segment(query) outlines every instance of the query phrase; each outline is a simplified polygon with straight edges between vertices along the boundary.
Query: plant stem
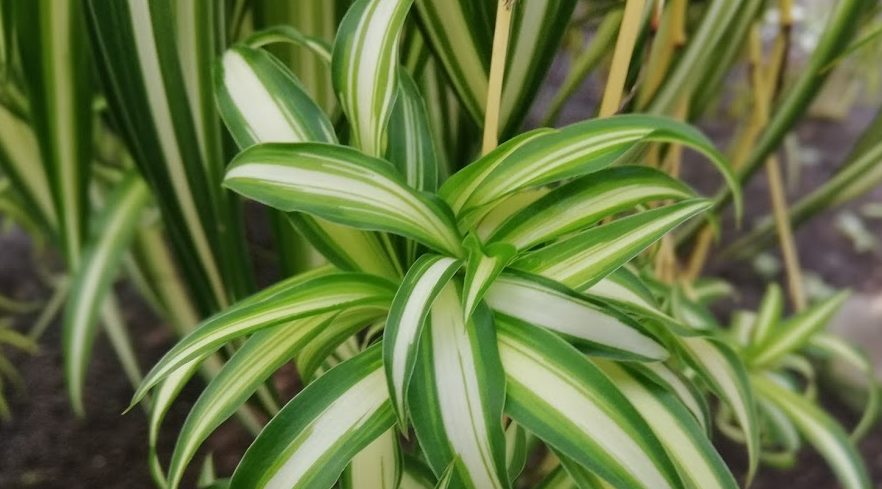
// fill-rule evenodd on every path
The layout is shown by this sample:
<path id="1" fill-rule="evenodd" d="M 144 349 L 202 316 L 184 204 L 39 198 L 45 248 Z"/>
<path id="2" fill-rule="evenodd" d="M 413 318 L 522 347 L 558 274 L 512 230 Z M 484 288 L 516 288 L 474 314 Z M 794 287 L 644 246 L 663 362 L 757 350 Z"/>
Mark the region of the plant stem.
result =
<path id="1" fill-rule="evenodd" d="M 627 0 L 613 56 L 612 64 L 599 111 L 599 117 L 607 117 L 616 113 L 620 107 L 628 70 L 639 29 L 640 21 L 645 5 L 645 0 Z"/>
<path id="2" fill-rule="evenodd" d="M 514 7 L 515 0 L 498 0 L 497 12 L 487 93 L 483 139 L 482 154 L 486 154 L 498 145 L 499 119 L 504 76 L 510 33 L 512 11 Z"/>
<path id="3" fill-rule="evenodd" d="M 790 225 L 788 208 L 778 158 L 772 155 L 766 162 L 766 167 L 774 217 L 787 277 L 789 295 L 795 311 L 802 311 L 806 306 L 806 300 L 802 284 L 802 277 L 797 250 Z"/>

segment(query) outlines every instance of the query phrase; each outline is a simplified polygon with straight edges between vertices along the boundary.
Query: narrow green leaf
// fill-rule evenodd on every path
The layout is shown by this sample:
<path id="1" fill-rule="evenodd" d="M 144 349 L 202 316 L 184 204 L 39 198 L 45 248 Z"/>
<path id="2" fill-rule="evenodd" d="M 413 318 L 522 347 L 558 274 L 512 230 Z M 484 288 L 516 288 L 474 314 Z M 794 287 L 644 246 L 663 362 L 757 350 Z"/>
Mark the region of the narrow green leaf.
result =
<path id="1" fill-rule="evenodd" d="M 466 264 L 463 293 L 463 304 L 464 318 L 470 317 L 489 288 L 515 255 L 516 251 L 512 246 L 506 243 L 494 243 L 485 247 L 475 235 L 469 235 L 464 242 L 468 252 L 468 258 Z"/>
<path id="2" fill-rule="evenodd" d="M 676 465 L 682 478 L 693 487 L 705 489 L 719 488 L 738 489 L 738 485 L 727 467 L 702 428 L 676 395 L 624 365 L 620 365 L 603 360 L 599 365 L 648 423 Z"/>
<path id="3" fill-rule="evenodd" d="M 553 334 L 544 330 L 501 321 L 497 321 L 500 353 L 507 378 L 506 413 L 551 447 L 621 488 L 651 488 L 684 487 L 672 462 L 646 422 L 612 382 L 582 354 Z"/>
<path id="4" fill-rule="evenodd" d="M 308 341 L 296 355 L 296 365 L 299 373 L 304 382 L 311 380 L 322 365 L 332 355 L 336 355 L 342 349 L 350 350 L 349 353 L 356 353 L 360 351 L 354 336 L 362 330 L 369 329 L 372 323 L 376 322 L 383 323 L 383 317 L 387 311 L 385 307 L 372 307 L 370 308 L 357 308 L 340 313 L 337 319 L 324 327 L 319 333 Z M 346 359 L 353 355 L 350 354 L 341 358 Z M 348 345 L 356 345 L 351 349 Z"/>
<path id="5" fill-rule="evenodd" d="M 230 489 L 288 488 L 292 489 L 332 487 L 351 459 L 394 426 L 395 419 L 386 388 L 379 344 L 351 359 L 340 364 L 306 387 L 271 420 L 246 452 L 231 480 Z"/>
<path id="6" fill-rule="evenodd" d="M 414 189 L 433 192 L 437 189 L 439 178 L 439 164 L 427 112 L 426 105 L 417 85 L 406 71 L 400 69 L 398 94 L 389 123 L 389 144 L 386 152 L 388 160 L 394 163 L 404 177 L 407 184 Z"/>
<path id="7" fill-rule="evenodd" d="M 281 210 L 307 212 L 332 221 L 365 229 L 389 231 L 417 240 L 431 247 L 458 256 L 461 249 L 459 233 L 445 205 L 406 186 L 388 162 L 369 157 L 351 148 L 318 143 L 284 144 L 269 143 L 251 147 L 238 155 L 229 167 L 224 184 L 239 193 Z"/>
<path id="8" fill-rule="evenodd" d="M 491 242 L 501 241 L 513 244 L 519 249 L 527 249 L 594 224 L 606 217 L 631 209 L 640 204 L 670 199 L 681 200 L 696 196 L 687 186 L 659 171 L 650 168 L 633 166 L 624 166 L 600 171 L 578 179 L 551 191 L 513 215 L 494 230 L 490 238 Z"/>
<path id="9" fill-rule="evenodd" d="M 829 321 L 842 305 L 848 296 L 848 292 L 841 292 L 832 297 L 812 306 L 799 314 L 789 319 L 772 331 L 763 342 L 757 344 L 747 352 L 747 360 L 750 365 L 758 367 L 771 365 L 778 361 L 788 354 L 795 351 L 808 343 L 812 336 L 816 334 L 828 325 Z"/>
<path id="10" fill-rule="evenodd" d="M 506 445 L 505 456 L 507 471 L 509 479 L 513 484 L 524 469 L 526 465 L 528 453 L 528 435 L 525 429 L 513 420 L 505 430 L 505 439 Z"/>
<path id="11" fill-rule="evenodd" d="M 9 178 L 16 193 L 26 204 L 33 216 L 38 218 L 48 232 L 58 228 L 47 176 L 42 165 L 39 143 L 31 127 L 20 117 L 4 105 L 0 103 L 0 169 L 5 177 Z"/>
<path id="12" fill-rule="evenodd" d="M 274 286 L 271 292 L 257 293 L 258 299 L 248 299 L 206 320 L 174 346 L 149 372 L 133 398 L 133 403 L 141 399 L 154 385 L 192 359 L 213 351 L 232 339 L 284 322 L 332 311 L 339 311 L 356 306 L 370 306 L 385 307 L 391 300 L 393 291 L 390 283 L 382 279 L 359 273 L 337 273 L 322 275 L 302 281 L 297 277 Z"/>
<path id="13" fill-rule="evenodd" d="M 752 335 L 750 343 L 755 344 L 761 344 L 767 341 L 777 328 L 782 317 L 784 306 L 784 299 L 781 287 L 774 283 L 769 285 L 761 302 L 759 310 L 752 328 Z"/>
<path id="14" fill-rule="evenodd" d="M 108 199 L 96 223 L 94 235 L 87 245 L 80 266 L 76 269 L 65 311 L 63 327 L 63 340 L 64 362 L 68 391 L 74 411 L 78 414 L 83 414 L 82 391 L 97 327 L 98 314 L 116 275 L 122 258 L 139 222 L 141 212 L 151 199 L 149 189 L 140 177 L 132 171 Z"/>
<path id="15" fill-rule="evenodd" d="M 571 237 L 523 255 L 511 265 L 515 268 L 541 275 L 578 290 L 589 287 L 629 261 L 675 227 L 710 207 L 709 201 L 701 199 L 694 199 L 646 211 L 586 230 Z"/>
<path id="16" fill-rule="evenodd" d="M 452 258 L 424 254 L 409 270 L 393 299 L 386 322 L 383 343 L 383 357 L 389 392 L 401 427 L 405 429 L 407 418 L 406 407 L 407 391 L 414 368 L 421 335 L 426 318 L 437 296 L 461 266 L 461 262 Z"/>
<path id="17" fill-rule="evenodd" d="M 509 146 L 503 145 L 470 165 L 462 176 L 454 176 L 442 187 L 441 194 L 452 206 L 460 219 L 474 219 L 474 214 L 486 213 L 485 207 L 516 191 L 591 173 L 606 168 L 638 144 L 648 142 L 664 142 L 681 144 L 705 155 L 724 177 L 728 185 L 735 187 L 735 180 L 729 167 L 722 156 L 705 136 L 690 126 L 669 119 L 651 116 L 629 114 L 577 123 L 558 130 L 533 131 L 518 138 Z"/>
<path id="18" fill-rule="evenodd" d="M 92 100 L 94 87 L 83 8 L 80 2 L 72 0 L 36 0 L 15 3 L 18 43 L 21 65 L 26 84 L 32 126 L 39 142 L 41 159 L 49 182 L 61 246 L 69 268 L 74 271 L 79 265 L 82 244 L 86 236 L 88 207 L 87 194 L 92 147 L 92 129 L 93 123 Z"/>
<path id="19" fill-rule="evenodd" d="M 459 286 L 451 281 L 438 295 L 431 310 L 427 332 L 423 336 L 408 400 L 409 410 L 418 440 L 433 471 L 441 478 L 444 471 L 454 463 L 451 487 L 482 488 L 510 488 L 505 463 L 505 443 L 502 425 L 502 413 L 505 396 L 505 379 L 496 349 L 496 340 L 492 315 L 487 308 L 479 308 L 468 322 L 464 321 Z"/>
<path id="20" fill-rule="evenodd" d="M 845 489 L 870 489 L 872 485 L 859 453 L 842 428 L 821 409 L 802 397 L 778 385 L 767 377 L 757 375 L 750 378 L 759 393 L 787 414 L 802 434 L 827 461 Z"/>
<path id="21" fill-rule="evenodd" d="M 866 404 L 862 415 L 858 423 L 853 430 L 850 437 L 854 441 L 859 440 L 865 436 L 874 425 L 882 411 L 882 392 L 875 371 L 875 367 L 866 354 L 839 338 L 828 334 L 815 334 L 810 341 L 810 346 L 822 354 L 845 362 L 858 371 L 866 380 Z"/>
<path id="22" fill-rule="evenodd" d="M 667 359 L 667 350 L 633 321 L 625 316 L 600 307 L 575 292 L 542 277 L 520 274 L 506 273 L 494 282 L 486 297 L 487 304 L 498 314 L 506 316 L 506 321 L 516 320 L 538 327 L 543 327 L 588 347 L 592 354 L 607 355 L 628 360 L 655 361 Z"/>
<path id="23" fill-rule="evenodd" d="M 421 461 L 414 457 L 405 455 L 404 457 L 403 468 L 399 489 L 434 489 L 436 482 L 435 477 L 431 470 Z"/>
<path id="24" fill-rule="evenodd" d="M 756 471 L 760 454 L 759 435 L 759 425 L 754 397 L 743 362 L 729 346 L 717 340 L 699 337 L 681 337 L 678 342 L 684 360 L 704 380 L 715 394 L 734 411 L 735 417 L 743 432 L 747 446 L 749 461 L 747 484 L 751 482 Z"/>
<path id="25" fill-rule="evenodd" d="M 413 0 L 357 0 L 349 10 L 338 28 L 332 59 L 332 80 L 342 108 L 350 124 L 353 145 L 372 157 L 384 155 L 385 132 L 398 88 L 399 60 L 399 39 L 402 27 Z"/>

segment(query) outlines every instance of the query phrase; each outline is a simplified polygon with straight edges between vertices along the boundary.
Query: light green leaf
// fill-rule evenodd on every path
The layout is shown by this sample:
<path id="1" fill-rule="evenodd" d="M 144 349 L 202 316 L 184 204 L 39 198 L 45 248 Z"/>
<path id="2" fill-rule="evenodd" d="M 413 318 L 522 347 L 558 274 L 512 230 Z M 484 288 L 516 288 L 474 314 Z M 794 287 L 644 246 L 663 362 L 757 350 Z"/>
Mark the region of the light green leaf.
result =
<path id="1" fill-rule="evenodd" d="M 544 330 L 498 320 L 499 349 L 508 382 L 507 390 L 506 413 L 551 447 L 621 488 L 653 488 L 684 487 L 671 460 L 644 420 L 613 383 L 583 355 L 554 334 Z"/>
<path id="2" fill-rule="evenodd" d="M 842 428 L 822 410 L 809 401 L 781 386 L 764 376 L 757 375 L 750 378 L 759 393 L 787 414 L 802 434 L 827 461 L 845 489 L 870 489 L 872 485 L 859 453 Z"/>
<path id="3" fill-rule="evenodd" d="M 764 341 L 757 344 L 747 352 L 747 360 L 750 365 L 758 367 L 771 365 L 780 360 L 788 354 L 797 350 L 807 344 L 811 337 L 826 327 L 830 320 L 843 304 L 848 295 L 847 291 L 840 293 L 807 309 L 799 314 L 789 319 L 768 334 Z"/>
<path id="4" fill-rule="evenodd" d="M 64 315 L 62 345 L 63 343 L 65 374 L 70 400 L 76 413 L 83 414 L 82 391 L 97 327 L 98 315 L 119 269 L 120 263 L 139 223 L 141 213 L 150 200 L 150 191 L 138 174 L 131 172 L 108 199 L 97 220 L 93 236 L 83 254 L 83 259 L 74 276 Z"/>
<path id="5" fill-rule="evenodd" d="M 515 422 L 511 421 L 505 431 L 505 439 L 506 445 L 505 456 L 507 471 L 509 479 L 513 484 L 524 469 L 526 465 L 528 454 L 528 434 L 525 429 Z"/>
<path id="6" fill-rule="evenodd" d="M 461 249 L 459 234 L 445 205 L 406 186 L 388 162 L 370 157 L 350 148 L 325 144 L 304 143 L 300 144 L 263 144 L 251 147 L 238 155 L 229 167 L 224 184 L 239 193 L 281 210 L 307 212 L 332 221 L 365 229 L 389 231 L 417 240 L 431 247 L 458 256 Z"/>
<path id="7" fill-rule="evenodd" d="M 48 178 L 41 163 L 41 157 L 39 143 L 31 127 L 20 117 L 4 105 L 0 103 L 0 169 L 5 177 L 9 178 L 16 193 L 25 203 L 33 217 L 38 218 L 49 232 L 58 226 L 48 180 Z"/>
<path id="8" fill-rule="evenodd" d="M 550 330 L 576 342 L 587 345 L 592 354 L 606 355 L 630 360 L 655 361 L 667 359 L 667 350 L 634 322 L 625 316 L 599 306 L 563 286 L 541 277 L 524 274 L 506 273 L 494 282 L 486 297 L 487 304 L 498 314 L 505 316 L 507 321 L 514 320 Z"/>
<path id="9" fill-rule="evenodd" d="M 297 277 L 285 281 L 262 293 L 258 293 L 256 298 L 248 299 L 206 320 L 174 346 L 149 372 L 133 398 L 133 403 L 141 399 L 146 392 L 164 378 L 190 360 L 215 350 L 228 341 L 280 323 L 332 311 L 340 311 L 357 306 L 385 307 L 391 301 L 393 290 L 390 283 L 380 278 L 358 273 L 335 273 L 315 277 L 304 281 Z"/>
<path id="10" fill-rule="evenodd" d="M 463 303 L 464 319 L 470 317 L 489 288 L 515 255 L 516 251 L 512 246 L 506 243 L 494 243 L 485 247 L 475 235 L 469 235 L 464 242 L 468 252 L 468 258 L 466 264 L 463 292 Z"/>
<path id="11" fill-rule="evenodd" d="M 357 0 L 350 8 L 339 26 L 332 57 L 332 81 L 343 111 L 347 116 L 351 130 L 351 144 L 371 156 L 378 157 L 384 154 L 385 132 L 398 88 L 399 60 L 399 39 L 404 21 L 414 0 Z"/>
<path id="12" fill-rule="evenodd" d="M 452 258 L 433 255 L 423 255 L 410 269 L 399 287 L 390 307 L 383 339 L 383 353 L 385 370 L 391 399 L 401 427 L 405 429 L 407 418 L 406 407 L 407 391 L 414 368 L 423 327 L 430 309 L 437 296 L 461 266 L 461 262 Z"/>
<path id="13" fill-rule="evenodd" d="M 389 123 L 389 144 L 386 152 L 388 160 L 394 163 L 404 177 L 407 184 L 414 189 L 433 192 L 437 189 L 439 178 L 439 164 L 428 118 L 426 105 L 417 85 L 406 71 L 400 68 L 398 94 Z"/>
<path id="14" fill-rule="evenodd" d="M 601 226 L 597 226 L 555 243 L 523 255 L 511 265 L 515 268 L 544 276 L 578 290 L 591 286 L 633 258 L 678 225 L 709 208 L 709 202 L 702 199 L 694 199 L 638 213 Z"/>
<path id="15" fill-rule="evenodd" d="M 438 295 L 431 309 L 427 332 L 423 336 L 408 400 L 409 411 L 417 437 L 431 467 L 439 479 L 450 465 L 454 464 L 451 486 L 471 488 L 510 488 L 505 463 L 505 443 L 502 425 L 502 413 L 505 396 L 505 380 L 496 350 L 496 340 L 492 316 L 487 308 L 479 308 L 468 322 L 464 321 L 459 286 L 450 281 Z"/>
<path id="16" fill-rule="evenodd" d="M 352 359 L 340 364 L 306 387 L 270 421 L 245 454 L 232 478 L 230 489 L 291 489 L 332 487 L 351 459 L 394 426 L 395 418 L 389 399 L 383 372 L 381 352 L 378 344 Z"/>
<path id="17" fill-rule="evenodd" d="M 675 394 L 626 366 L 602 360 L 599 365 L 648 423 L 676 465 L 682 478 L 693 487 L 705 489 L 719 488 L 738 489 L 737 483 L 705 432 Z"/>

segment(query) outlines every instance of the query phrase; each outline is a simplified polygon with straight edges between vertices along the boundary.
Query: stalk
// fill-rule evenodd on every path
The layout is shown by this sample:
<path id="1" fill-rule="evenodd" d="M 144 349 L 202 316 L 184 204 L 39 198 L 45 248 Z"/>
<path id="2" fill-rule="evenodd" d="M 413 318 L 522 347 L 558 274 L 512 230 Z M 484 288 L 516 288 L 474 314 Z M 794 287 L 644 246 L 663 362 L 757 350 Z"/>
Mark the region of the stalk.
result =
<path id="1" fill-rule="evenodd" d="M 620 107 L 629 66 L 640 25 L 640 19 L 645 6 L 645 0 L 627 0 L 613 56 L 612 64 L 599 111 L 599 117 L 607 117 L 616 113 Z"/>
<path id="2" fill-rule="evenodd" d="M 498 0 L 496 20 L 488 85 L 487 99 L 484 123 L 482 154 L 486 154 L 497 146 L 498 142 L 500 111 L 504 74 L 509 42 L 512 12 L 514 7 L 515 0 Z"/>

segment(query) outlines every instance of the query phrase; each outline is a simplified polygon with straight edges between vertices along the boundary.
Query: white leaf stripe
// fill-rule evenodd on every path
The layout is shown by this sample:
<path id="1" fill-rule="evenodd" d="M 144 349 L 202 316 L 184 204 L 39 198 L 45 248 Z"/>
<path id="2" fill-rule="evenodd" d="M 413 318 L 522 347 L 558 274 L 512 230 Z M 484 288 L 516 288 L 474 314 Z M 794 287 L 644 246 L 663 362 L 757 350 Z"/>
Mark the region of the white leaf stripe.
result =
<path id="1" fill-rule="evenodd" d="M 394 414 L 390 405 L 382 367 L 379 344 L 337 366 L 309 385 L 277 414 L 249 448 L 236 470 L 230 484 L 230 489 L 302 489 L 318 487 L 331 487 L 353 456 L 394 426 Z"/>
<path id="2" fill-rule="evenodd" d="M 140 214 L 151 198 L 149 189 L 140 177 L 132 171 L 121 184 L 115 193 L 108 198 L 98 221 L 94 238 L 84 253 L 84 259 L 75 273 L 71 289 L 72 293 L 68 300 L 64 315 L 63 334 L 65 376 L 74 411 L 78 413 L 83 413 L 82 390 L 91 350 L 97 328 L 98 313 L 116 275 L 120 261 L 139 221 Z"/>
<path id="3" fill-rule="evenodd" d="M 512 264 L 514 268 L 544 276 L 578 290 L 592 285 L 631 259 L 682 222 L 709 208 L 709 202 L 702 199 L 694 199 L 646 211 L 586 230 L 569 238 L 524 255 Z"/>
<path id="4" fill-rule="evenodd" d="M 398 87 L 398 41 L 405 18 L 414 0 L 358 0 L 348 11 L 339 28 L 332 57 L 332 80 L 343 110 L 346 114 L 352 130 L 352 144 L 371 156 L 382 156 L 385 128 L 392 110 L 393 101 Z"/>
<path id="5" fill-rule="evenodd" d="M 450 282 L 438 295 L 430 313 L 427 333 L 423 336 L 409 402 L 409 409 L 420 444 L 433 470 L 439 476 L 455 460 L 454 480 L 468 488 L 510 488 L 504 462 L 505 444 L 501 421 L 504 397 L 504 378 L 498 357 L 495 353 L 496 340 L 491 317 L 486 309 L 480 309 L 466 324 L 461 307 L 461 296 L 455 283 Z"/>
<path id="6" fill-rule="evenodd" d="M 541 329 L 498 321 L 499 350 L 507 378 L 506 413 L 553 448 L 620 487 L 655 489 L 682 486 L 675 468 L 643 419 L 609 379 L 582 354 L 551 333 Z"/>
<path id="7" fill-rule="evenodd" d="M 390 284 L 384 280 L 357 273 L 338 273 L 325 276 L 319 276 L 287 287 L 283 285 L 275 289 L 273 295 L 256 302 L 245 300 L 242 306 L 235 306 L 206 320 L 191 333 L 178 342 L 153 368 L 147 375 L 133 397 L 133 402 L 140 400 L 150 388 L 188 361 L 198 356 L 215 350 L 228 341 L 278 323 L 331 311 L 341 310 L 353 306 L 383 306 L 391 300 L 392 293 Z"/>
<path id="8" fill-rule="evenodd" d="M 543 327 L 567 337 L 583 341 L 628 358 L 663 360 L 668 356 L 666 349 L 624 317 L 608 312 L 560 286 L 556 286 L 540 278 L 521 275 L 506 274 L 499 277 L 490 288 L 486 296 L 487 304 L 497 312 L 538 327 Z"/>
<path id="9" fill-rule="evenodd" d="M 840 293 L 822 302 L 815 305 L 796 316 L 789 319 L 768 335 L 765 341 L 748 351 L 748 362 L 754 366 L 767 366 L 779 360 L 789 353 L 794 351 L 808 343 L 812 335 L 824 328 L 832 317 L 840 308 L 848 296 L 848 292 L 840 292 Z"/>
<path id="10" fill-rule="evenodd" d="M 235 158 L 227 174 L 224 185 L 242 194 L 284 211 L 303 211 L 343 224 L 398 233 L 455 256 L 461 254 L 460 238 L 448 210 L 441 203 L 418 193 L 401 182 L 389 163 L 382 160 L 371 158 L 351 148 L 317 143 L 289 144 L 271 144 L 258 145 L 247 149 Z"/>
<path id="11" fill-rule="evenodd" d="M 683 404 L 692 414 L 705 432 L 709 429 L 710 411 L 706 401 L 694 385 L 684 380 L 670 368 L 663 363 L 657 362 L 653 363 L 633 364 L 632 368 L 638 370 L 643 375 L 665 389 L 675 394 Z"/>
<path id="12" fill-rule="evenodd" d="M 428 313 L 438 294 L 461 266 L 461 262 L 452 258 L 433 255 L 424 255 L 410 268 L 392 302 L 386 322 L 383 345 L 384 364 L 391 398 L 402 428 L 406 426 L 406 403 L 409 380 L 414 368 L 419 342 Z"/>
<path id="13" fill-rule="evenodd" d="M 28 124 L 4 105 L 0 103 L 0 167 L 5 175 L 15 186 L 17 194 L 27 201 L 50 229 L 54 229 L 57 225 L 57 221 L 47 178 L 42 166 L 32 164 L 41 159 L 40 150 L 36 136 Z"/>
<path id="14" fill-rule="evenodd" d="M 826 460 L 836 474 L 844 489 L 870 489 L 872 485 L 859 453 L 840 426 L 820 409 L 804 398 L 776 384 L 771 380 L 763 376 L 754 376 L 750 379 L 761 395 L 786 413 L 801 433 Z"/>
<path id="15" fill-rule="evenodd" d="M 399 78 L 399 91 L 389 123 L 389 142 L 387 152 L 388 159 L 394 163 L 405 177 L 406 183 L 412 188 L 425 191 L 434 192 L 437 188 L 439 176 L 438 165 L 438 157 L 435 149 L 425 103 L 415 82 L 405 70 L 400 69 Z"/>
<path id="16" fill-rule="evenodd" d="M 344 472 L 340 480 L 340 489 L 398 489 L 402 474 L 397 432 L 394 428 L 390 428 L 352 458 L 350 464 Z"/>
<path id="17" fill-rule="evenodd" d="M 651 383 L 623 365 L 603 361 L 600 365 L 609 377 L 647 421 L 677 466 L 680 473 L 684 480 L 691 482 L 692 487 L 707 489 L 720 488 L 737 489 L 738 485 L 706 435 L 689 412 L 672 393 L 659 388 L 657 384 Z"/>

